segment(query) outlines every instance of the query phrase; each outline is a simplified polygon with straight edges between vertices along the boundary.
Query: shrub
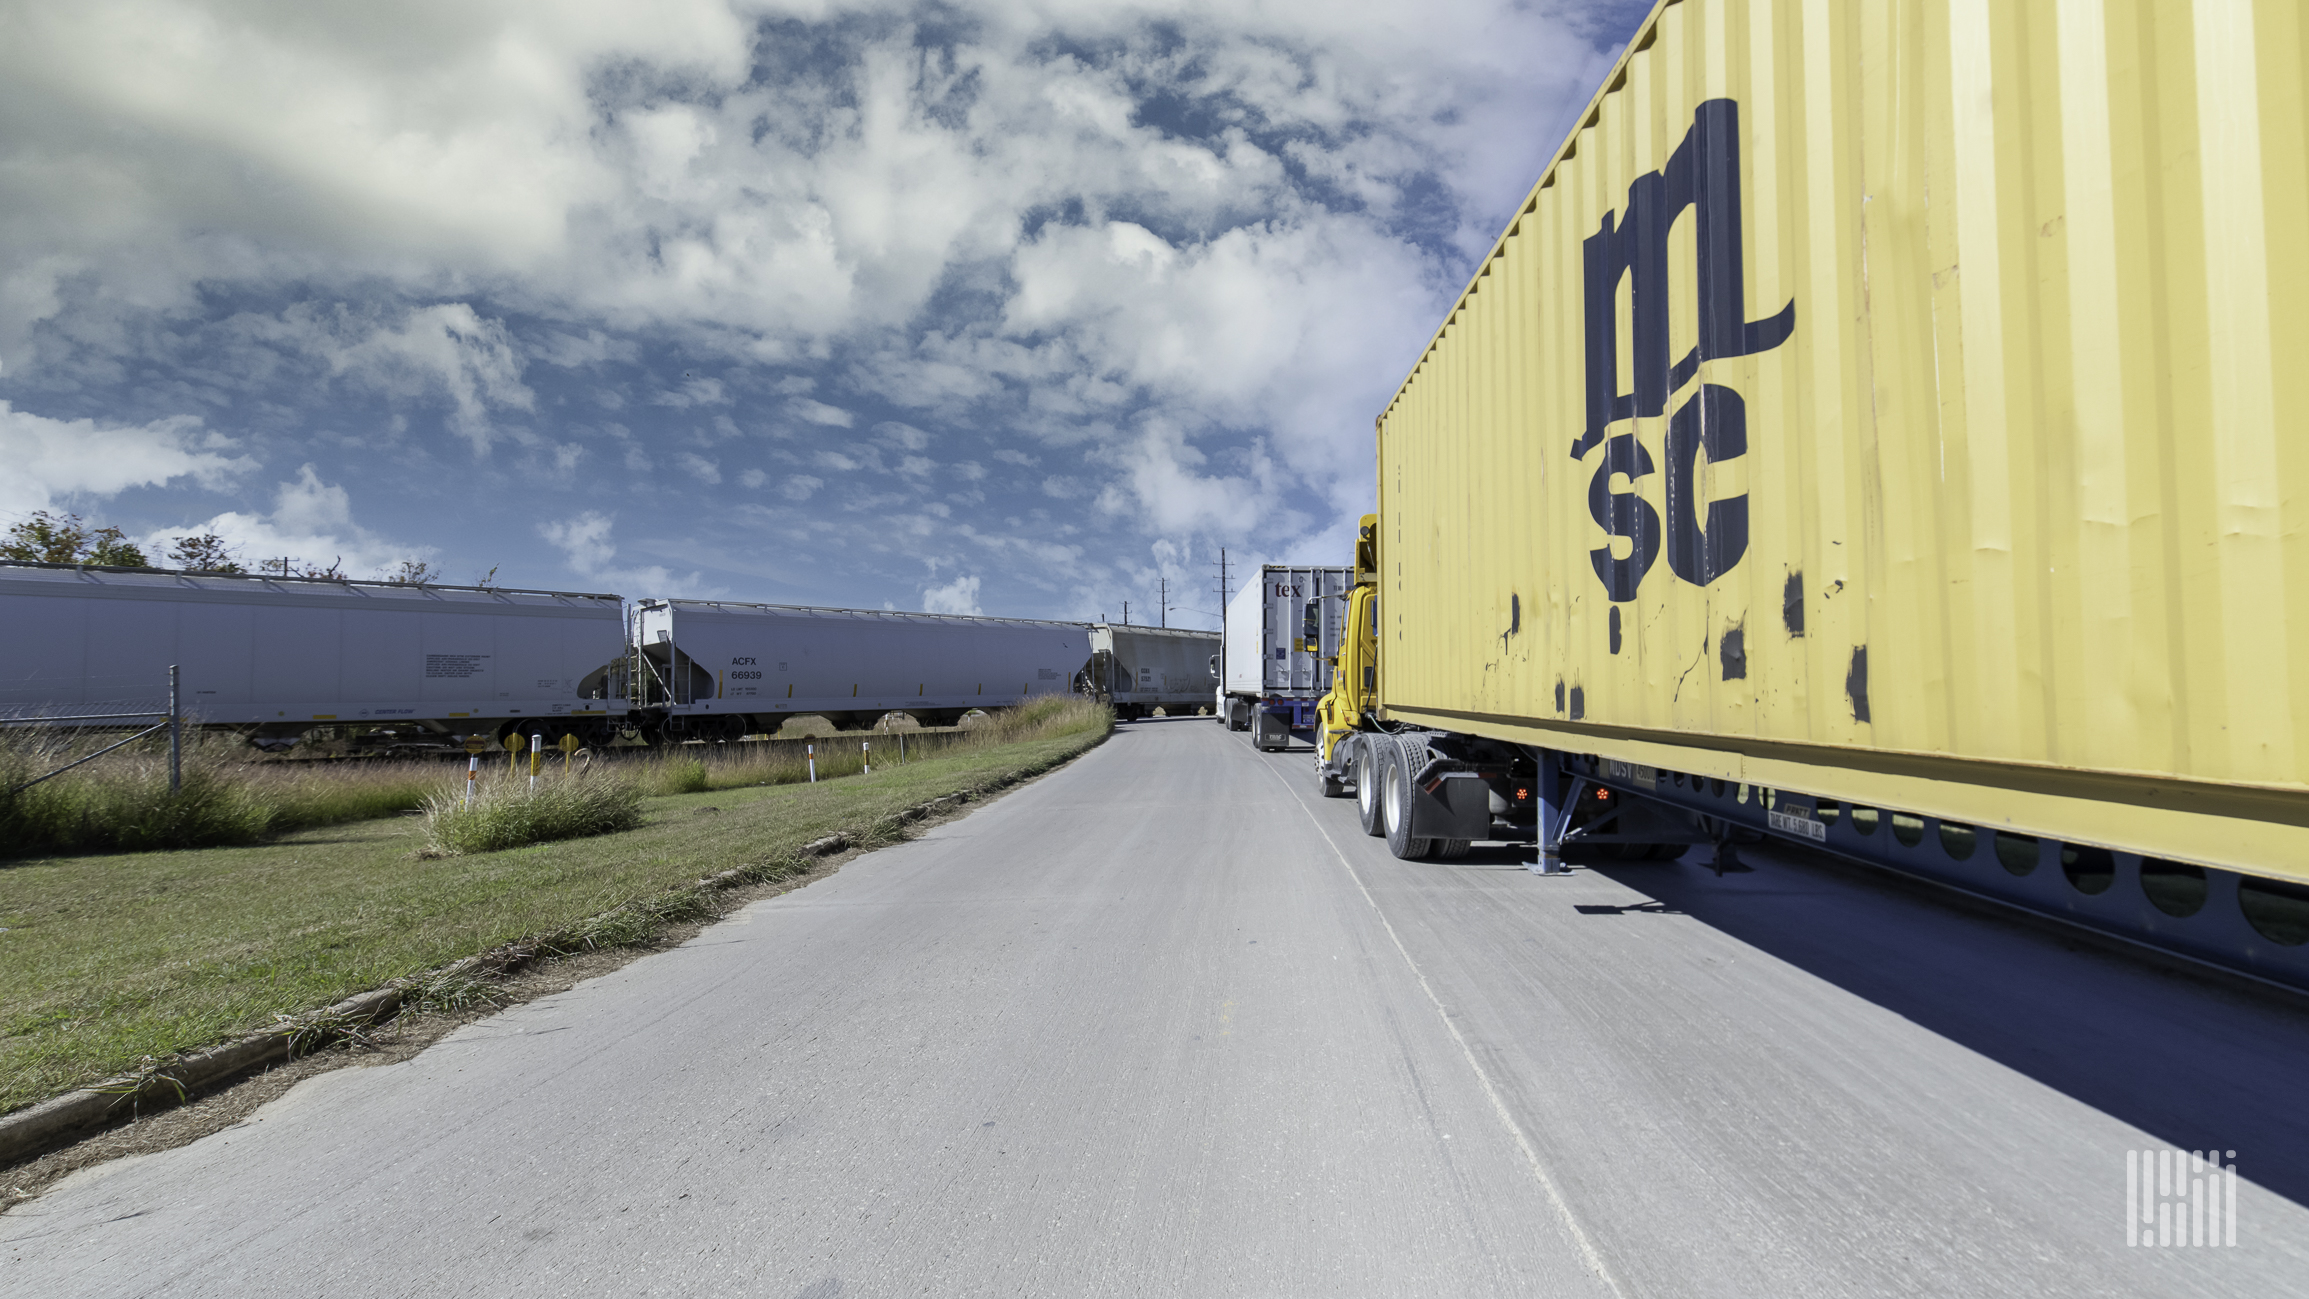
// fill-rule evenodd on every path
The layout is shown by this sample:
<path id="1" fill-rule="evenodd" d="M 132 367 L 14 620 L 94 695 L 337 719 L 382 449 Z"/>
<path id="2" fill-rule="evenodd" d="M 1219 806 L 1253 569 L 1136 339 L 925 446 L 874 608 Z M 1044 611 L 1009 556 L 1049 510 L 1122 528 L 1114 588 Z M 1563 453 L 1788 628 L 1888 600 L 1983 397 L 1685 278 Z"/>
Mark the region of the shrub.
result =
<path id="1" fill-rule="evenodd" d="M 438 793 L 426 802 L 428 856 L 451 856 L 504 850 L 540 842 L 596 835 L 632 828 L 640 823 L 643 791 L 636 783 L 601 775 L 545 778 L 532 789 L 525 783 L 508 780 L 485 787 L 469 804 L 456 793 Z"/>

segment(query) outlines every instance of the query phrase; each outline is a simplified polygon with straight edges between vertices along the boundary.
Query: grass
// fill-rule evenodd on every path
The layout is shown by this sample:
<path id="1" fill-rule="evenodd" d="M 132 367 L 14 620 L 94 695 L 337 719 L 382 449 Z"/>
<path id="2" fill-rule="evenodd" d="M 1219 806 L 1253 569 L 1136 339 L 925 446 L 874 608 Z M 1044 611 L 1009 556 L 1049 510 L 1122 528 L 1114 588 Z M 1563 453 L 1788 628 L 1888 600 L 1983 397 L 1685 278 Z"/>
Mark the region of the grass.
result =
<path id="1" fill-rule="evenodd" d="M 420 851 L 426 856 L 439 857 L 498 851 L 532 844 L 616 832 L 640 825 L 644 793 L 637 783 L 604 773 L 549 777 L 533 786 L 523 782 L 496 781 L 466 800 L 461 791 L 436 793 L 426 804 L 426 843 Z"/>
<path id="2" fill-rule="evenodd" d="M 415 818 L 393 817 L 290 832 L 268 843 L 170 852 L 41 857 L 0 869 L 0 1113 L 184 1052 L 265 1028 L 391 981 L 408 979 L 419 1004 L 472 1005 L 488 999 L 477 981 L 432 973 L 457 960 L 516 940 L 564 951 L 647 942 L 669 920 L 703 913 L 712 900 L 694 889 L 700 877 L 731 869 L 764 879 L 803 868 L 802 846 L 838 832 L 865 846 L 902 837 L 896 815 L 912 805 L 956 792 L 985 789 L 1065 760 L 1103 739 L 1111 719 L 1103 709 L 1062 703 L 972 734 L 972 742 L 862 778 L 717 789 L 644 797 L 635 829 L 498 852 L 420 859 L 427 827 Z"/>
<path id="3" fill-rule="evenodd" d="M 19 792 L 14 787 L 104 747 L 116 737 L 100 733 L 0 731 L 0 855 L 21 856 L 45 852 L 138 851 L 255 842 L 285 831 L 380 817 L 419 806 L 450 782 L 440 765 L 408 762 L 327 763 L 262 761 L 232 737 L 194 731 L 185 738 L 179 793 L 169 794 L 166 737 L 149 737 Z"/>

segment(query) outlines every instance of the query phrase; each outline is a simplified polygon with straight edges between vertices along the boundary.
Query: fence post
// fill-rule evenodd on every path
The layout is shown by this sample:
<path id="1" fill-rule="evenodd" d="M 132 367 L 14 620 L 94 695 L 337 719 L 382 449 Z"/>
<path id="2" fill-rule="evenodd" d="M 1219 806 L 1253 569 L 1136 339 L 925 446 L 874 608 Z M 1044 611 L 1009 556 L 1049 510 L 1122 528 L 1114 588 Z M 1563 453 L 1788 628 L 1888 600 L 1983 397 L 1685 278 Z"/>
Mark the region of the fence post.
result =
<path id="1" fill-rule="evenodd" d="M 173 798 L 181 792 L 181 724 L 178 665 L 171 665 L 169 669 L 169 761 L 170 793 Z"/>

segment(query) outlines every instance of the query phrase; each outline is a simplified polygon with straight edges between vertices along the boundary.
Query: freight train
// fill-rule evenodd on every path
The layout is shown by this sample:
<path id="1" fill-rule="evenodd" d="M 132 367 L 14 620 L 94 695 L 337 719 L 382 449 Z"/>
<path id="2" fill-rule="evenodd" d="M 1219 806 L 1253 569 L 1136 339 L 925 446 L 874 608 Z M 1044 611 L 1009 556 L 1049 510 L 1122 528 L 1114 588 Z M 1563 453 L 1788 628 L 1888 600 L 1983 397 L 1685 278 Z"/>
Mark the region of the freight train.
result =
<path id="1" fill-rule="evenodd" d="M 1300 641 L 1340 623 L 1312 774 L 1402 859 L 1453 857 L 1477 841 L 1527 842 L 1540 872 L 1581 853 L 1649 861 L 1706 845 L 1718 870 L 1739 869 L 1738 844 L 1776 836 L 2297 987 L 2309 987 L 2309 652 L 2309 456 L 2293 429 L 2309 402 L 2309 370 L 2282 362 L 2309 347 L 2309 169 L 2300 97 L 2309 62 L 2299 41 L 2257 40 L 2251 6 L 2179 6 L 2180 55 L 2087 1 L 2071 5 L 1926 4 L 1902 22 L 1874 6 L 1665 0 L 1652 13 L 1377 418 L 1377 511 L 1362 520 L 1347 598 L 1307 592 Z"/>
<path id="2" fill-rule="evenodd" d="M 1216 635 L 1092 624 L 683 600 L 626 601 L 618 595 L 12 562 L 0 564 L 0 723 L 155 713 L 165 708 L 170 667 L 180 670 L 182 710 L 202 725 L 239 732 L 264 748 L 286 748 L 318 732 L 354 749 L 452 748 L 467 737 L 538 733 L 550 742 L 725 740 L 775 730 L 789 717 L 812 713 L 849 728 L 901 711 L 928 725 L 952 724 L 968 713 L 1080 690 L 1111 701 L 1128 717 L 1164 704 L 1176 712 L 1208 698 L 1183 665 Z"/>

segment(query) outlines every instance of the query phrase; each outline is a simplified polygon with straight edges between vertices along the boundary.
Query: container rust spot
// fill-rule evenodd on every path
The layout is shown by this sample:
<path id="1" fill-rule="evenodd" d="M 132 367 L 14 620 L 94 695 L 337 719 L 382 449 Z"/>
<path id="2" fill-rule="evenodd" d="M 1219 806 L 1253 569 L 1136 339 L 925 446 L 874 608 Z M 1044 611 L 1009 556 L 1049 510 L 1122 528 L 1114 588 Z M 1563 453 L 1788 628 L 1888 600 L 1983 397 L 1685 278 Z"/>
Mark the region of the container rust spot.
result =
<path id="1" fill-rule="evenodd" d="M 1723 680 L 1745 679 L 1747 668 L 1744 647 L 1744 626 L 1735 625 L 1724 632 L 1719 642 L 1719 654 Z"/>
<path id="2" fill-rule="evenodd" d="M 1867 659 L 1867 646 L 1854 648 L 1846 682 L 1846 687 L 1856 721 L 1864 724 L 1872 722 L 1868 694 Z"/>

